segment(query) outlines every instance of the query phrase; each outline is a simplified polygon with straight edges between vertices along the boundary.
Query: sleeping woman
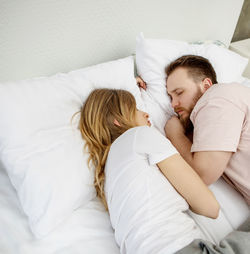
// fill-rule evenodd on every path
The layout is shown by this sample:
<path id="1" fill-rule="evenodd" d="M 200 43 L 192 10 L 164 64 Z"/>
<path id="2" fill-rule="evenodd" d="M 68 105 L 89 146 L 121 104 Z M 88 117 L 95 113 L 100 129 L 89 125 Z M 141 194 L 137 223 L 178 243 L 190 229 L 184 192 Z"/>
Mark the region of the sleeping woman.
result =
<path id="1" fill-rule="evenodd" d="M 219 205 L 212 193 L 195 172 L 182 158 L 171 144 L 169 140 L 152 127 L 147 113 L 137 110 L 135 98 L 126 90 L 97 89 L 90 94 L 81 110 L 80 129 L 86 143 L 85 147 L 89 153 L 89 162 L 95 167 L 95 179 L 94 184 L 98 195 L 109 212 L 112 225 L 115 231 L 115 237 L 121 252 L 134 254 L 141 253 L 145 254 L 150 253 L 174 253 L 191 243 L 195 239 L 203 237 L 193 221 L 186 213 L 189 208 L 196 213 L 212 218 L 217 218 L 219 211 Z"/>

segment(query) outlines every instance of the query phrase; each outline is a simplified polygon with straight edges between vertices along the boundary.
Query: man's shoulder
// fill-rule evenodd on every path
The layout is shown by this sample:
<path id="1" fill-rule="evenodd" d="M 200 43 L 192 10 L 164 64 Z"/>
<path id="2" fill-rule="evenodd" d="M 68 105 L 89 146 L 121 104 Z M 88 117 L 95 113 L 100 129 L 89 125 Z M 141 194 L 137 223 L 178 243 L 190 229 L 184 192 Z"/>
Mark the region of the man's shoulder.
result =
<path id="1" fill-rule="evenodd" d="M 224 93 L 225 95 L 227 91 L 233 89 L 237 89 L 237 90 L 242 88 L 243 86 L 242 84 L 235 82 L 231 82 L 233 83 L 218 83 L 211 86 L 205 93 L 205 94 L 209 94 L 209 93 L 213 94 L 213 93 L 217 94 L 218 92 L 222 92 L 222 96 Z"/>
<path id="2" fill-rule="evenodd" d="M 248 89 L 250 88 L 240 83 L 236 82 L 232 82 L 230 83 L 220 83 L 212 85 L 207 91 L 211 90 L 211 93 L 215 93 L 219 91 L 221 91 L 226 94 L 227 94 L 227 91 L 235 90 L 237 93 L 237 91 L 242 92 L 240 91 Z M 214 89 L 211 89 L 212 88 Z"/>
<path id="3" fill-rule="evenodd" d="M 250 95 L 250 89 L 239 83 L 234 82 L 230 83 L 220 83 L 212 85 L 201 97 L 198 102 L 201 103 L 203 103 L 207 101 L 223 99 L 230 100 L 232 100 L 237 99 L 240 94 L 246 94 L 246 92 L 249 93 L 249 97 Z M 247 92 L 246 90 L 247 88 Z"/>
<path id="4" fill-rule="evenodd" d="M 207 108 L 212 105 L 215 101 L 222 101 L 226 99 L 228 93 L 230 94 L 231 87 L 235 86 L 234 85 L 234 83 L 226 84 L 222 83 L 218 83 L 211 86 L 199 99 L 195 105 L 190 116 L 191 121 L 194 122 L 194 118 L 196 118 L 198 111 L 199 113 L 201 109 L 205 107 L 207 113 Z M 202 111 L 203 113 L 206 111 Z M 222 103 L 221 103 L 222 105 L 224 104 Z"/>
<path id="5" fill-rule="evenodd" d="M 201 97 L 197 102 L 191 114 L 190 118 L 192 123 L 196 117 L 198 112 L 202 112 L 207 115 L 211 109 L 214 113 L 214 109 L 217 108 L 217 113 L 219 109 L 222 111 L 231 107 L 236 107 L 240 109 L 245 108 L 245 105 L 248 105 L 250 100 L 250 89 L 247 87 L 239 83 L 218 83 L 220 84 L 215 84 L 208 89 Z M 205 108 L 207 110 L 200 110 Z"/>

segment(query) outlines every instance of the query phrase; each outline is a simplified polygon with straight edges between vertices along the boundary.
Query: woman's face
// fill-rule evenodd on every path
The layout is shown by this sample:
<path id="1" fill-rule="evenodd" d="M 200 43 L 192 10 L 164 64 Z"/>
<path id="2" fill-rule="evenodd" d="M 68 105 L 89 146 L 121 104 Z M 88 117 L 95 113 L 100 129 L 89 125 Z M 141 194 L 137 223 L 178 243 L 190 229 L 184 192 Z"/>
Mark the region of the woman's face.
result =
<path id="1" fill-rule="evenodd" d="M 148 113 L 138 110 L 136 110 L 135 118 L 135 122 L 137 126 L 143 126 L 148 125 L 146 126 L 151 126 L 151 124 L 149 120 L 149 117 Z"/>

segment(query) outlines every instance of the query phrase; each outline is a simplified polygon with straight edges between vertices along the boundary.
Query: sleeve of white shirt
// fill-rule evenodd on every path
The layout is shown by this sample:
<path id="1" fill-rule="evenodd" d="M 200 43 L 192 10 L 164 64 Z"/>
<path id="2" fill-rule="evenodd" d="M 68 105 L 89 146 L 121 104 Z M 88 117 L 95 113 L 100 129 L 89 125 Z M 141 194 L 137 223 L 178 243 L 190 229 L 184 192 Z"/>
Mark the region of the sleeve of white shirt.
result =
<path id="1" fill-rule="evenodd" d="M 145 127 L 142 127 L 138 128 L 136 135 L 135 144 L 135 148 L 136 152 L 140 154 L 145 154 L 148 158 L 150 166 L 151 165 L 155 164 L 177 153 L 178 153 L 174 146 L 172 145 L 170 141 L 157 130 L 153 127 L 143 126 Z"/>

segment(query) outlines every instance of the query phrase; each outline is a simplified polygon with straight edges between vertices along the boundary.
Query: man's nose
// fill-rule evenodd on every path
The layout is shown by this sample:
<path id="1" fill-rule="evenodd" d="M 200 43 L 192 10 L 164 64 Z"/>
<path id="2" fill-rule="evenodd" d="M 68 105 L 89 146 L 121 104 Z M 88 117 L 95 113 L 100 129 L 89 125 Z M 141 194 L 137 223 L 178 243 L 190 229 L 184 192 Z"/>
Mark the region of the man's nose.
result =
<path id="1" fill-rule="evenodd" d="M 171 104 L 174 109 L 176 106 L 179 106 L 179 101 L 177 99 L 173 98 L 172 99 Z"/>

